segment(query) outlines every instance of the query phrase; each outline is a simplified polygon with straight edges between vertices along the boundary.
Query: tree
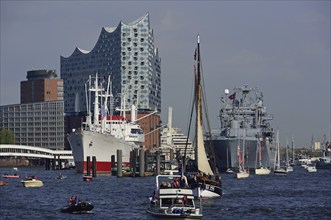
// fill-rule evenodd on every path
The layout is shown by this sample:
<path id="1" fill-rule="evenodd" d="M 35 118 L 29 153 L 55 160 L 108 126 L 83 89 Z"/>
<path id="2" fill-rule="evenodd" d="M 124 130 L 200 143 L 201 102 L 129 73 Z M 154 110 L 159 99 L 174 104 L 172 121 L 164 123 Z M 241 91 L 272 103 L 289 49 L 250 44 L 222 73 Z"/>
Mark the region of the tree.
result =
<path id="1" fill-rule="evenodd" d="M 15 137 L 14 133 L 13 133 L 10 131 L 6 129 L 2 129 L 0 132 L 0 144 L 15 144 Z"/>

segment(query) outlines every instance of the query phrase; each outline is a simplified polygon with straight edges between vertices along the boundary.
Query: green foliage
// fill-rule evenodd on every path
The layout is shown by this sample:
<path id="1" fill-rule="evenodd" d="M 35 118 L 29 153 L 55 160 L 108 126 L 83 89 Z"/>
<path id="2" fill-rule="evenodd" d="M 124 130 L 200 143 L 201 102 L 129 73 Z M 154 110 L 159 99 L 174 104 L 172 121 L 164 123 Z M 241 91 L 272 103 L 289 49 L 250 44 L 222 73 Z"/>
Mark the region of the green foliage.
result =
<path id="1" fill-rule="evenodd" d="M 14 133 L 13 133 L 10 131 L 6 129 L 2 129 L 0 132 L 0 144 L 15 144 L 15 137 Z"/>

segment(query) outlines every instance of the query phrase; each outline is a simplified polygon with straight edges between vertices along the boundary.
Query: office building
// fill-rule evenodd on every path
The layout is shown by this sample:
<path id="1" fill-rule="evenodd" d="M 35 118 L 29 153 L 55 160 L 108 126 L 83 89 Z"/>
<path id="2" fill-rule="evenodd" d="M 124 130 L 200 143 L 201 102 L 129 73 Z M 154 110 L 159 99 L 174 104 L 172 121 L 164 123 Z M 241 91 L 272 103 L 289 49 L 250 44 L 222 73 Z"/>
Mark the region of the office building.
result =
<path id="1" fill-rule="evenodd" d="M 27 72 L 27 81 L 21 81 L 21 104 L 27 103 L 40 102 L 52 101 L 63 100 L 63 80 L 58 78 L 55 70 L 48 70 L 44 69 L 42 70 L 33 70 Z"/>
<path id="2" fill-rule="evenodd" d="M 64 107 L 64 101 L 50 101 L 48 102 L 41 102 L 0 106 L 0 129 L 7 129 L 14 133 L 15 137 L 15 144 L 33 146 L 56 150 L 64 150 L 64 113 L 63 115 Z"/>

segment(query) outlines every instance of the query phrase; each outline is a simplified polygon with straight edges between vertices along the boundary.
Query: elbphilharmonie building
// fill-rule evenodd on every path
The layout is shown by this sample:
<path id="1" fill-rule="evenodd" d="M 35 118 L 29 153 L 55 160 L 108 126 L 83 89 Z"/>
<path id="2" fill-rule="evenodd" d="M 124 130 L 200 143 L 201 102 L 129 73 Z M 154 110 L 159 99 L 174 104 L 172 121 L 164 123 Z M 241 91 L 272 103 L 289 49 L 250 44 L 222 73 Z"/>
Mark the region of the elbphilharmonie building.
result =
<path id="1" fill-rule="evenodd" d="M 103 27 L 96 44 L 92 50 L 88 51 L 78 48 L 68 57 L 61 56 L 61 77 L 64 83 L 64 108 L 66 113 L 85 112 L 86 108 L 85 90 L 84 86 L 90 75 L 94 76 L 96 74 L 107 79 L 110 74 L 112 77 L 112 91 L 115 96 L 118 94 L 125 94 L 126 103 L 130 104 L 135 101 L 137 103 L 138 109 L 143 111 L 156 110 L 161 111 L 161 61 L 157 49 L 154 45 L 154 41 L 153 30 L 150 28 L 149 15 L 147 12 L 144 16 L 130 23 L 120 22 L 117 27 Z"/>

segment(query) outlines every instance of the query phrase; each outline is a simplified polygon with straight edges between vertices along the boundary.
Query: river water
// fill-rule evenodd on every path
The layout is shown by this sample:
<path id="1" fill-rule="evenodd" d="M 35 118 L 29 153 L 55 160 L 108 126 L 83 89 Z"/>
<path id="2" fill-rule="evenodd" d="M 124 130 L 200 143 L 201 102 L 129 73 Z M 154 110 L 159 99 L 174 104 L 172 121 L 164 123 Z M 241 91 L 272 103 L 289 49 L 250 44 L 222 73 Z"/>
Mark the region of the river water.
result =
<path id="1" fill-rule="evenodd" d="M 99 175 L 90 182 L 83 182 L 81 174 L 77 174 L 74 170 L 61 170 L 62 174 L 68 177 L 62 180 L 55 179 L 61 171 L 47 171 L 42 168 L 19 168 L 19 173 L 22 177 L 28 175 L 37 175 L 44 182 L 44 186 L 39 188 L 23 188 L 19 179 L 1 179 L 9 182 L 8 186 L 0 186 L 0 219 L 121 219 L 154 219 L 145 212 L 148 205 L 148 198 L 153 193 L 155 177 L 138 177 L 134 178 L 128 177 L 119 178 L 108 175 Z M 331 219 L 331 176 L 329 170 L 320 170 L 316 173 L 309 173 L 301 167 L 295 167 L 293 172 L 285 176 L 276 176 L 272 174 L 267 176 L 258 176 L 252 175 L 246 179 L 236 180 L 232 174 L 222 174 L 224 193 L 222 199 L 203 200 L 203 219 Z M 60 210 L 72 195 L 79 195 L 83 199 L 92 202 L 95 207 L 91 214 L 71 214 L 61 213 Z M 0 174 L 10 171 L 10 168 L 0 167 Z"/>

